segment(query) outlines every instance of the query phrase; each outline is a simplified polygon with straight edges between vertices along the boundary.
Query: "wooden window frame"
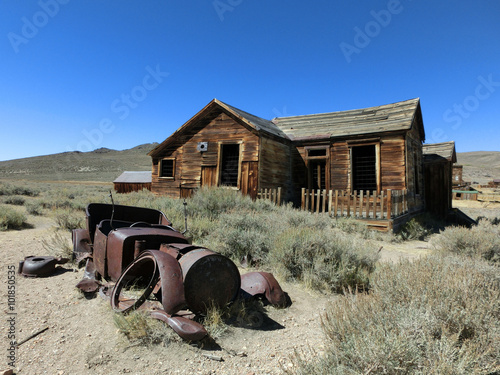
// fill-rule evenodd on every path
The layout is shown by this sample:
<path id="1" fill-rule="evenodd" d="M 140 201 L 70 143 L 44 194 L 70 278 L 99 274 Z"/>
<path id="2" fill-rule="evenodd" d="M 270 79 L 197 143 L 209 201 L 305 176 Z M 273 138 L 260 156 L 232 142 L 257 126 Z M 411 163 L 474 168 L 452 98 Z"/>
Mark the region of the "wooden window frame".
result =
<path id="1" fill-rule="evenodd" d="M 164 159 L 160 159 L 158 165 L 158 177 L 162 179 L 175 180 L 176 164 L 176 159 L 174 158 L 162 158 Z M 164 176 L 162 175 L 163 167 L 163 162 L 165 162 L 166 161 L 171 161 L 172 163 L 172 175 L 170 176 Z"/>
<path id="2" fill-rule="evenodd" d="M 225 188 L 239 190 L 241 185 L 241 180 L 242 158 L 242 142 L 226 141 L 220 141 L 218 144 L 217 170 L 217 186 L 221 187 L 222 169 L 223 150 L 223 146 L 232 145 L 237 145 L 239 154 L 238 159 L 237 185 L 238 186 L 228 186 L 224 185 Z"/>
<path id="3" fill-rule="evenodd" d="M 309 146 L 305 147 L 306 154 L 307 176 L 307 180 L 308 188 L 311 189 L 313 184 L 312 178 L 313 172 L 311 168 L 311 162 L 318 161 L 325 161 L 325 186 L 326 190 L 330 190 L 330 145 L 322 145 L 320 146 Z M 325 150 L 325 155 L 309 156 L 310 151 L 319 151 L 321 150 Z"/>
<path id="4" fill-rule="evenodd" d="M 351 192 L 354 192 L 354 168 L 352 151 L 353 147 L 364 146 L 375 146 L 375 163 L 376 185 L 376 190 L 379 195 L 381 191 L 381 142 L 379 138 L 374 139 L 358 140 L 349 141 L 347 142 L 349 149 L 350 176 L 349 180 L 350 188 Z"/>

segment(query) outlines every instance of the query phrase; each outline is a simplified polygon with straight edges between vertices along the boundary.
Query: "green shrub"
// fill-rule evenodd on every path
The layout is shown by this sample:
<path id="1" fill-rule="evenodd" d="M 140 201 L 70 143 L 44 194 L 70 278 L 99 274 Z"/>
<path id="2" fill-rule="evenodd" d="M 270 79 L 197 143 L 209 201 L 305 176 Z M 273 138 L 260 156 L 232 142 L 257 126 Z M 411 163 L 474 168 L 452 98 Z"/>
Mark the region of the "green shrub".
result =
<path id="1" fill-rule="evenodd" d="M 0 206 L 0 230 L 16 229 L 20 229 L 24 227 L 27 223 L 26 222 L 27 218 L 24 214 L 14 209 L 4 206 Z"/>
<path id="2" fill-rule="evenodd" d="M 22 206 L 24 205 L 26 201 L 24 197 L 16 195 L 12 195 L 14 196 L 9 196 L 3 199 L 3 203 L 8 204 Z"/>
<path id="3" fill-rule="evenodd" d="M 471 257 L 481 257 L 492 262 L 500 263 L 500 225 L 496 224 L 486 220 L 481 220 L 478 225 L 470 228 L 460 227 L 450 227 L 444 230 L 436 239 L 435 244 L 439 249 L 445 253 L 459 254 Z"/>
<path id="4" fill-rule="evenodd" d="M 329 307 L 322 323 L 327 338 L 325 355 L 311 361 L 305 359 L 303 354 L 297 356 L 296 374 L 492 374 L 500 370 L 500 278 L 497 267 L 488 264 L 483 261 L 464 258 L 429 257 L 397 264 L 385 264 L 378 268 L 373 277 L 373 288 L 370 294 L 350 294 L 342 296 Z"/>
<path id="5" fill-rule="evenodd" d="M 428 228 L 423 224 L 421 219 L 416 218 L 412 218 L 410 221 L 406 222 L 400 230 L 398 236 L 403 240 L 423 240 L 431 234 L 432 230 Z"/>
<path id="6" fill-rule="evenodd" d="M 354 236 L 349 236 L 338 230 L 327 231 L 314 228 L 304 227 L 300 228 L 289 228 L 281 233 L 275 238 L 269 258 L 270 266 L 286 279 L 303 281 L 312 288 L 337 292 L 341 292 L 345 289 L 364 289 L 369 287 L 369 274 L 374 270 L 377 257 L 375 250 L 366 241 Z"/>
<path id="7" fill-rule="evenodd" d="M 34 197 L 39 195 L 40 191 L 37 189 L 29 187 L 13 185 L 4 183 L 0 183 L 0 195 L 19 195 L 30 196 Z"/>
<path id="8" fill-rule="evenodd" d="M 113 317 L 114 322 L 120 333 L 124 335 L 131 343 L 138 345 L 145 345 L 160 344 L 167 345 L 176 340 L 179 340 L 178 337 L 172 329 L 166 324 L 160 321 L 147 316 L 144 312 L 138 311 L 134 311 L 126 315 L 122 314 L 114 314 Z"/>
<path id="9" fill-rule="evenodd" d="M 67 209 L 60 209 L 55 212 L 55 219 L 60 228 L 71 230 L 85 227 L 85 217 L 84 212 Z"/>
<path id="10" fill-rule="evenodd" d="M 41 202 L 37 200 L 32 200 L 34 201 L 30 201 L 26 202 L 25 207 L 28 213 L 35 216 L 39 216 L 43 214 L 43 206 Z"/>

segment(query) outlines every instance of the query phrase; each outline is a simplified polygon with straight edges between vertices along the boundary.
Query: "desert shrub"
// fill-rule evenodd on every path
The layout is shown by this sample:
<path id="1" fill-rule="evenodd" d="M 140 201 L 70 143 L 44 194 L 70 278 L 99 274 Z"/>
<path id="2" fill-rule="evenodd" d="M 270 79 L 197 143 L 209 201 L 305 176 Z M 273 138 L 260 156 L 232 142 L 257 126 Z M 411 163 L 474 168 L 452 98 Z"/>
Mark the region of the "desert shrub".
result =
<path id="1" fill-rule="evenodd" d="M 232 212 L 256 210 L 260 212 L 266 212 L 274 210 L 275 206 L 268 201 L 262 200 L 252 201 L 250 197 L 242 194 L 238 191 L 222 188 L 212 188 L 204 187 L 197 190 L 193 197 L 189 199 L 188 204 L 190 216 L 198 216 L 207 217 L 212 219 L 216 218 L 223 213 Z"/>
<path id="2" fill-rule="evenodd" d="M 23 213 L 9 207 L 0 205 L 0 230 L 16 229 L 20 229 L 27 224 L 26 223 L 27 218 Z"/>
<path id="3" fill-rule="evenodd" d="M 500 279 L 497 268 L 483 261 L 464 258 L 427 257 L 395 264 L 386 264 L 377 269 L 372 280 L 373 288 L 370 294 L 348 294 L 329 306 L 322 322 L 326 338 L 325 354 L 312 361 L 306 360 L 303 354 L 296 357 L 296 374 L 492 374 L 500 370 Z"/>
<path id="4" fill-rule="evenodd" d="M 42 239 L 42 247 L 46 250 L 48 254 L 55 256 L 60 256 L 65 258 L 72 259 L 73 255 L 73 246 L 71 236 L 68 232 L 57 231 L 48 238 Z"/>
<path id="5" fill-rule="evenodd" d="M 28 213 L 35 216 L 39 216 L 43 214 L 43 206 L 41 202 L 37 200 L 34 200 L 26 202 L 25 207 Z"/>
<path id="6" fill-rule="evenodd" d="M 369 285 L 369 275 L 374 269 L 377 258 L 375 250 L 370 248 L 368 243 L 355 236 L 348 236 L 343 232 L 336 230 L 326 231 L 308 227 L 290 228 L 280 233 L 275 239 L 269 257 L 270 266 L 286 279 L 304 281 L 310 288 L 339 292 L 349 288 L 356 289 L 366 289 Z"/>
<path id="7" fill-rule="evenodd" d="M 113 317 L 114 322 L 120 333 L 124 335 L 132 344 L 148 346 L 154 344 L 160 344 L 167 345 L 173 341 L 178 340 L 178 337 L 172 329 L 166 324 L 150 317 L 143 312 L 139 311 L 134 311 L 126 315 L 122 314 L 114 314 Z"/>
<path id="8" fill-rule="evenodd" d="M 23 206 L 24 205 L 26 201 L 24 197 L 16 195 L 11 195 L 13 196 L 9 196 L 3 199 L 3 203 L 7 204 Z"/>
<path id="9" fill-rule="evenodd" d="M 59 227 L 64 229 L 71 230 L 80 228 L 84 228 L 85 224 L 85 215 L 81 211 L 77 211 L 69 209 L 59 209 L 54 212 L 56 222 L 59 226 Z"/>
<path id="10" fill-rule="evenodd" d="M 34 197 L 39 195 L 41 193 L 38 189 L 30 187 L 14 185 L 4 183 L 0 183 L 0 195 L 17 195 L 30 196 Z"/>
<path id="11" fill-rule="evenodd" d="M 450 227 L 441 232 L 435 241 L 435 245 L 442 251 L 446 253 L 460 254 L 472 257 L 481 257 L 492 262 L 500 263 L 500 226 L 486 220 L 481 220 L 478 225 L 470 228 L 460 227 Z"/>
<path id="12" fill-rule="evenodd" d="M 398 233 L 398 235 L 403 241 L 410 240 L 423 240 L 432 233 L 432 230 L 426 226 L 421 218 L 412 218 L 411 220 L 405 223 Z"/>

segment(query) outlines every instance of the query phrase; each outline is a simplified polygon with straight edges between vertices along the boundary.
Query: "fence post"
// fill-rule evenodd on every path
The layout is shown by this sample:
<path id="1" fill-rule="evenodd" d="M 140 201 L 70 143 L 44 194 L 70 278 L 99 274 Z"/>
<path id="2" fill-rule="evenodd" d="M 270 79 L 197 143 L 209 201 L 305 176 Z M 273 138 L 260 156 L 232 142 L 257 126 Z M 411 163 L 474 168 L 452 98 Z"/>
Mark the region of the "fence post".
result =
<path id="1" fill-rule="evenodd" d="M 389 189 L 387 191 L 387 219 L 390 220 L 392 216 L 392 191 L 393 190 Z"/>
<path id="2" fill-rule="evenodd" d="M 277 197 L 278 201 L 278 206 L 281 206 L 282 196 L 282 191 L 281 187 L 278 187 L 278 199 Z"/>
<path id="3" fill-rule="evenodd" d="M 381 190 L 380 195 L 380 213 L 381 219 L 384 219 L 385 215 L 384 214 L 384 192 L 385 191 Z"/>
<path id="4" fill-rule="evenodd" d="M 339 191 L 337 190 L 335 190 L 335 200 L 334 211 L 335 215 L 333 216 L 337 217 L 338 215 L 338 205 Z"/>
<path id="5" fill-rule="evenodd" d="M 369 219 L 370 217 L 370 192 L 368 189 L 366 192 L 366 218 Z"/>
<path id="6" fill-rule="evenodd" d="M 357 213 L 357 191 L 354 191 L 353 194 L 353 217 L 356 217 Z"/>
<path id="7" fill-rule="evenodd" d="M 305 190 L 307 189 L 303 188 L 301 190 L 301 209 L 304 210 L 305 210 Z"/>
<path id="8" fill-rule="evenodd" d="M 363 190 L 360 191 L 359 208 L 359 217 L 362 218 L 363 218 Z"/>
<path id="9" fill-rule="evenodd" d="M 332 190 L 329 190 L 328 197 L 328 210 L 329 216 L 332 216 L 332 201 L 333 197 L 332 194 Z"/>

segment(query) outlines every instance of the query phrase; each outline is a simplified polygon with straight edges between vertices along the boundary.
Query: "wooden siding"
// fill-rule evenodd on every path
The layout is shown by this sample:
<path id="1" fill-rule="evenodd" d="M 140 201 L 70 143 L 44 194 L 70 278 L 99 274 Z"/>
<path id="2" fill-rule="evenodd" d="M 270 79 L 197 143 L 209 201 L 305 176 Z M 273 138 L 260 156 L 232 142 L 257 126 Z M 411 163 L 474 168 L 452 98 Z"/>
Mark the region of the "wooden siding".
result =
<path id="1" fill-rule="evenodd" d="M 265 137 L 261 137 L 261 149 L 259 167 L 259 189 L 268 189 L 289 186 L 291 181 L 290 158 L 290 145 Z"/>
<path id="2" fill-rule="evenodd" d="M 136 191 L 140 191 L 145 189 L 147 190 L 151 190 L 151 183 L 116 183 L 115 181 L 114 186 L 114 190 L 118 193 L 128 193 Z"/>
<path id="3" fill-rule="evenodd" d="M 343 190 L 350 189 L 350 154 L 348 146 L 346 141 L 340 141 L 332 144 L 330 151 L 331 152 L 330 159 L 331 160 L 330 165 L 331 170 L 330 171 L 331 180 L 330 183 L 330 188 L 334 190 Z"/>
<path id="4" fill-rule="evenodd" d="M 256 181 L 241 181 L 241 178 L 255 178 L 256 173 L 243 173 L 244 164 L 250 162 L 258 162 L 259 148 L 259 136 L 246 128 L 224 113 L 221 113 L 203 127 L 194 127 L 180 136 L 185 142 L 177 148 L 165 150 L 162 156 L 176 159 L 175 179 L 158 178 L 158 166 L 160 158 L 153 158 L 153 169 L 152 190 L 156 194 L 174 197 L 180 197 L 182 188 L 182 195 L 191 194 L 185 190 L 192 190 L 202 185 L 218 185 L 219 175 L 218 165 L 219 161 L 220 144 L 240 144 L 240 176 L 239 187 L 243 184 L 247 186 L 257 186 Z M 207 151 L 200 152 L 197 148 L 199 142 L 208 142 Z M 248 170 L 255 171 L 254 166 Z"/>
<path id="5" fill-rule="evenodd" d="M 425 163 L 424 167 L 425 173 L 425 179 L 426 183 L 425 187 L 426 207 L 428 211 L 445 219 L 452 206 L 452 167 L 451 162 L 445 161 L 443 162 L 439 162 Z"/>
<path id="6" fill-rule="evenodd" d="M 398 190 L 406 189 L 406 179 L 405 156 L 405 143 L 404 136 L 395 136 L 382 139 L 380 149 L 381 189 L 385 190 L 389 189 Z"/>

